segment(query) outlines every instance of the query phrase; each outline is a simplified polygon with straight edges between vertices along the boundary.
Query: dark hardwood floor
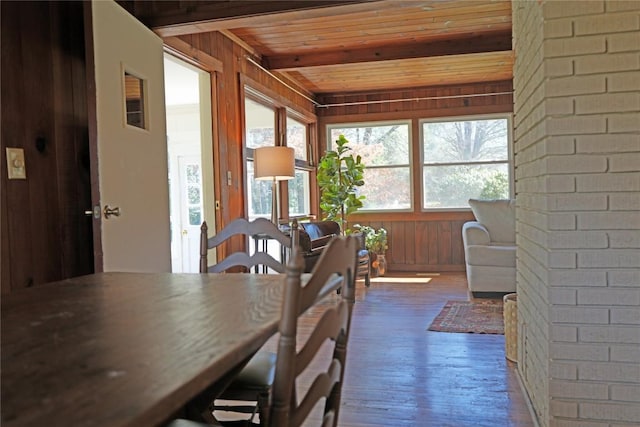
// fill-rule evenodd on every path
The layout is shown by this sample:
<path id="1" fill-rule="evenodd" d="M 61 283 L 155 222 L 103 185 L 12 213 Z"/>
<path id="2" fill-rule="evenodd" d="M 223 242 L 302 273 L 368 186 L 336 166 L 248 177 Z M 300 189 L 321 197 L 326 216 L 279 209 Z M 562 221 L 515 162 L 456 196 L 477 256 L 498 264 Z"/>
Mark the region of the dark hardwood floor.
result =
<path id="1" fill-rule="evenodd" d="M 353 313 L 339 421 L 339 427 L 535 427 L 517 377 L 516 365 L 505 358 L 504 335 L 494 335 L 434 332 L 426 330 L 448 300 L 469 300 L 465 273 L 446 273 L 430 276 L 403 274 L 373 279 L 370 288 L 365 288 L 363 280 L 357 281 L 357 295 Z M 320 407 L 316 410 L 304 426 L 319 426 Z M 265 346 L 275 352 L 277 337 L 273 337 Z M 308 334 L 308 326 L 301 324 L 300 338 Z M 301 389 L 308 387 L 309 383 L 303 379 L 297 386 Z M 306 316 L 312 320 L 314 315 L 312 309 Z M 320 357 L 319 363 L 324 363 L 329 357 Z"/>
<path id="2" fill-rule="evenodd" d="M 433 276 L 393 275 L 374 279 L 370 288 L 365 287 L 363 281 L 357 281 L 357 300 L 354 308 L 339 423 L 340 427 L 446 427 L 534 427 L 533 422 L 517 378 L 516 365 L 505 358 L 504 335 L 493 335 L 434 332 L 426 330 L 448 299 L 468 299 L 465 273 L 445 273 Z"/>

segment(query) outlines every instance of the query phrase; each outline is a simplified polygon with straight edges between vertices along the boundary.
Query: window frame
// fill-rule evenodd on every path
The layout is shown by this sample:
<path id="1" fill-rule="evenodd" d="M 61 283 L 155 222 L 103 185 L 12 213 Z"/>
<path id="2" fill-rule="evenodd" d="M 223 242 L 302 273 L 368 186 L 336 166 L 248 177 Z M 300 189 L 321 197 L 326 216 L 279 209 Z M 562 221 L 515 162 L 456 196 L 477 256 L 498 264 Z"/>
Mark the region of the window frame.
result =
<path id="1" fill-rule="evenodd" d="M 248 85 L 245 85 L 242 95 L 242 130 L 243 152 L 244 153 L 243 164 L 244 198 L 244 205 L 245 217 L 252 219 L 256 216 L 250 210 L 250 201 L 251 195 L 248 162 L 254 163 L 255 148 L 249 147 L 247 139 L 246 100 L 248 99 L 268 109 L 273 110 L 274 121 L 273 125 L 274 133 L 274 137 L 273 144 L 277 144 L 279 130 L 278 123 L 278 113 L 277 108 L 271 100 L 266 96 Z M 259 216 L 266 217 L 264 214 Z"/>
<path id="2" fill-rule="evenodd" d="M 399 124 L 407 126 L 407 141 L 408 163 L 404 164 L 387 165 L 381 166 L 377 165 L 368 167 L 365 163 L 365 169 L 384 169 L 409 168 L 409 207 L 401 209 L 370 209 L 363 207 L 359 209 L 353 214 L 388 213 L 409 213 L 415 211 L 415 189 L 414 178 L 415 174 L 414 165 L 414 156 L 412 144 L 413 138 L 413 119 L 395 119 L 393 120 L 367 121 L 360 122 L 360 121 L 326 124 L 326 144 L 325 151 L 331 150 L 334 142 L 330 132 L 334 129 L 345 128 L 379 127 Z"/>
<path id="3" fill-rule="evenodd" d="M 434 164 L 425 164 L 424 136 L 424 123 L 436 123 L 470 121 L 493 120 L 507 119 L 507 161 L 462 162 L 444 162 L 436 164 L 439 166 L 449 166 L 483 164 L 502 164 L 506 163 L 508 172 L 508 198 L 514 198 L 515 186 L 515 171 L 513 155 L 513 114 L 507 113 L 497 113 L 495 114 L 487 114 L 456 116 L 434 117 L 430 118 L 418 119 L 418 150 L 419 154 L 418 181 L 420 188 L 420 196 L 419 200 L 420 204 L 419 212 L 467 211 L 471 210 L 470 206 L 462 207 L 425 207 L 424 171 L 425 166 L 433 166 Z"/>
<path id="4" fill-rule="evenodd" d="M 242 135 L 243 157 L 244 204 L 245 216 L 249 217 L 249 203 L 248 198 L 250 197 L 248 177 L 248 169 L 247 162 L 254 162 L 254 148 L 247 147 L 246 134 L 246 100 L 249 99 L 274 111 L 274 146 L 287 146 L 287 119 L 291 118 L 306 126 L 307 160 L 295 159 L 295 170 L 301 170 L 309 173 L 309 197 L 308 204 L 309 212 L 305 216 L 311 215 L 315 205 L 314 199 L 317 194 L 315 175 L 315 168 L 313 161 L 316 152 L 315 147 L 315 132 L 317 124 L 315 117 L 311 117 L 277 101 L 263 91 L 255 87 L 247 81 L 244 81 L 242 87 Z M 289 217 L 289 188 L 288 181 L 282 181 L 278 183 L 280 187 L 280 212 L 283 217 Z"/>
<path id="5" fill-rule="evenodd" d="M 295 156 L 295 171 L 301 171 L 309 173 L 308 185 L 309 189 L 308 194 L 308 206 L 309 212 L 301 213 L 293 216 L 312 216 L 314 195 L 315 177 L 315 168 L 313 161 L 315 151 L 312 141 L 314 141 L 313 135 L 316 128 L 315 122 L 310 121 L 310 120 L 291 108 L 285 107 L 282 112 L 284 117 L 283 132 L 284 145 L 289 146 L 288 139 L 288 124 L 290 119 L 302 124 L 306 127 L 306 159 L 300 159 Z M 288 207 L 289 195 L 289 186 L 287 180 L 287 211 L 289 211 Z"/>

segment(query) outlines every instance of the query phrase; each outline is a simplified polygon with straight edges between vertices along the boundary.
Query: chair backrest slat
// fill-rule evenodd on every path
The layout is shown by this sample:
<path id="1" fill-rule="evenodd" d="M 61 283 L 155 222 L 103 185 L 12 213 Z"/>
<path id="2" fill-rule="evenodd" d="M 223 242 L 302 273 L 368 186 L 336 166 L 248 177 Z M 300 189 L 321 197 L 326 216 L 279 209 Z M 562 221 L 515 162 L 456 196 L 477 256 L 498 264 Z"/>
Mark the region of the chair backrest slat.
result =
<path id="1" fill-rule="evenodd" d="M 325 249 L 313 270 L 309 281 L 303 284 L 301 276 L 303 268 L 302 256 L 298 247 L 294 246 L 292 255 L 286 269 L 287 276 L 286 290 L 281 321 L 275 377 L 272 394 L 270 425 L 277 426 L 299 427 L 319 400 L 325 398 L 324 419 L 323 425 L 333 426 L 337 423 L 352 309 L 355 299 L 355 278 L 357 267 L 357 252 L 359 245 L 353 236 L 334 238 Z M 296 397 L 295 380 L 311 363 L 327 340 L 333 343 L 332 360 L 327 369 L 318 374 L 298 404 Z M 314 311 L 321 311 L 311 333 L 298 352 L 297 333 L 298 320 L 305 311 L 312 307 Z M 330 291 L 340 291 L 339 297 L 329 295 Z"/>
<path id="2" fill-rule="evenodd" d="M 285 265 L 265 252 L 257 252 L 251 256 L 245 252 L 236 252 L 229 255 L 212 266 L 208 266 L 208 250 L 215 248 L 226 242 L 234 236 L 241 235 L 246 237 L 257 236 L 277 241 L 283 246 L 288 248 L 292 247 L 292 241 L 296 240 L 297 226 L 292 227 L 290 235 L 286 235 L 273 223 L 263 218 L 258 218 L 254 221 L 250 221 L 244 218 L 238 218 L 230 223 L 212 237 L 208 237 L 208 227 L 205 221 L 201 227 L 200 250 L 200 273 L 218 273 L 226 271 L 233 267 L 241 266 L 248 269 L 259 265 L 266 266 L 280 273 L 284 273 Z"/>

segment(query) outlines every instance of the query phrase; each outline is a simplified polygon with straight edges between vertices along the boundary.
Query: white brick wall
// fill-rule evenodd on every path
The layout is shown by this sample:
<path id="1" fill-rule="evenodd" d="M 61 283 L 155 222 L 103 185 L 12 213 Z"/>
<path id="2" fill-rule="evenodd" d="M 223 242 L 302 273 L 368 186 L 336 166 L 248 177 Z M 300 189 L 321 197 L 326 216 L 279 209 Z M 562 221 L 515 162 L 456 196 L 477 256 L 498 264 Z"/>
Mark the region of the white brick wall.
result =
<path id="1" fill-rule="evenodd" d="M 518 366 L 540 424 L 544 427 L 620 427 L 640 424 L 640 1 L 594 0 L 580 2 L 560 0 L 522 1 L 513 0 L 513 30 L 516 59 L 514 69 L 514 123 L 517 211 L 519 346 Z"/>

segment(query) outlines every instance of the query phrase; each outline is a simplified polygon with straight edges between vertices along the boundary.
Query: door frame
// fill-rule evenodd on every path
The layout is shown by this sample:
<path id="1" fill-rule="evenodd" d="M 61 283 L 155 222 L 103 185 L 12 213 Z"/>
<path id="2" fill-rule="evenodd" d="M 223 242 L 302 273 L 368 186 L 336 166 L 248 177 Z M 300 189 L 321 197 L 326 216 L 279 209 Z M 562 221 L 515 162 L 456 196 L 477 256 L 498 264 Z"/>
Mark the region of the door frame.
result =
<path id="1" fill-rule="evenodd" d="M 102 249 L 102 223 L 100 205 L 100 195 L 98 161 L 98 151 L 97 142 L 98 138 L 97 123 L 97 102 L 95 68 L 95 56 L 93 29 L 93 9 L 91 0 L 83 2 L 84 20 L 85 46 L 86 75 L 87 87 L 87 109 L 90 164 L 91 194 L 92 210 L 94 210 L 93 227 L 94 269 L 96 273 L 103 272 L 103 261 L 104 257 Z"/>
<path id="2" fill-rule="evenodd" d="M 207 73 L 209 77 L 209 85 L 203 84 L 202 79 L 206 78 L 206 74 L 200 74 L 200 98 L 208 97 L 211 101 L 206 105 L 201 107 L 201 123 L 204 123 L 203 116 L 209 117 L 210 126 L 201 126 L 202 140 L 208 139 L 211 144 L 202 144 L 202 160 L 203 186 L 205 218 L 208 225 L 209 236 L 213 235 L 222 223 L 222 216 L 220 203 L 222 191 L 222 182 L 226 182 L 225 178 L 221 176 L 221 165 L 215 161 L 221 158 L 220 153 L 218 113 L 218 90 L 217 83 L 219 79 L 218 74 L 223 72 L 223 62 L 200 51 L 195 54 L 192 46 L 177 37 L 168 37 L 163 38 L 165 54 L 171 55 Z M 216 260 L 217 254 L 224 256 L 225 247 L 223 246 L 209 251 L 209 260 Z"/>

